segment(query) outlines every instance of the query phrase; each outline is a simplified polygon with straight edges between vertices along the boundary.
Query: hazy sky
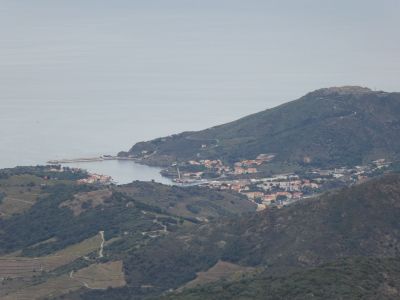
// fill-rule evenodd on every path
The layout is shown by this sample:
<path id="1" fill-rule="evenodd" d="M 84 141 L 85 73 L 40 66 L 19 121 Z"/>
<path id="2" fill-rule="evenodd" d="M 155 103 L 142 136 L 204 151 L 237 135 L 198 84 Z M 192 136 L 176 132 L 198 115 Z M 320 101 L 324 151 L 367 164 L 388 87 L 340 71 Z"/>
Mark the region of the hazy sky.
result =
<path id="1" fill-rule="evenodd" d="M 396 0 L 283 1 L 187 0 L 162 0 L 156 1 L 110 0 L 0 0 L 0 100 L 21 99 L 77 100 L 96 99 L 100 101 L 127 99 L 134 101 L 191 101 L 197 105 L 206 101 L 218 101 L 226 104 L 244 101 L 255 108 L 268 107 L 297 97 L 310 90 L 322 87 L 349 84 L 357 84 L 390 91 L 399 91 L 400 65 L 400 1 Z"/>

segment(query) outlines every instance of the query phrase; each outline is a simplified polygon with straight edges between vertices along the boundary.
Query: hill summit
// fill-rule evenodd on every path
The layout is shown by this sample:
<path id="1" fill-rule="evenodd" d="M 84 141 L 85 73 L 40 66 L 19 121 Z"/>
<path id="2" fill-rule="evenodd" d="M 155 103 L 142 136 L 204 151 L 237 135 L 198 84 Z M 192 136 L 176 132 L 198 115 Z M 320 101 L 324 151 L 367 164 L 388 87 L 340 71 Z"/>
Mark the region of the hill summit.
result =
<path id="1" fill-rule="evenodd" d="M 341 87 L 335 87 L 325 88 L 319 89 L 310 93 L 319 93 L 325 95 L 325 96 L 334 94 L 347 95 L 360 95 L 374 92 L 370 89 L 365 87 L 357 86 L 343 86 Z"/>

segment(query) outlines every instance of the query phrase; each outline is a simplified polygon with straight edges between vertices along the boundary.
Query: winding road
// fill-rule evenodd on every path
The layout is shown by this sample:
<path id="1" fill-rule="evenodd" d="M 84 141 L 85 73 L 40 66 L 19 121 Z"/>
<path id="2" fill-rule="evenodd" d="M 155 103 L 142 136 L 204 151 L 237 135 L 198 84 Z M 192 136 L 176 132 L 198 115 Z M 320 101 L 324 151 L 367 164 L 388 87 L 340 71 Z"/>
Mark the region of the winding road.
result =
<path id="1" fill-rule="evenodd" d="M 99 233 L 102 239 L 102 241 L 100 245 L 99 256 L 99 258 L 103 258 L 104 257 L 103 252 L 104 245 L 105 241 L 104 235 L 104 231 L 100 231 Z"/>

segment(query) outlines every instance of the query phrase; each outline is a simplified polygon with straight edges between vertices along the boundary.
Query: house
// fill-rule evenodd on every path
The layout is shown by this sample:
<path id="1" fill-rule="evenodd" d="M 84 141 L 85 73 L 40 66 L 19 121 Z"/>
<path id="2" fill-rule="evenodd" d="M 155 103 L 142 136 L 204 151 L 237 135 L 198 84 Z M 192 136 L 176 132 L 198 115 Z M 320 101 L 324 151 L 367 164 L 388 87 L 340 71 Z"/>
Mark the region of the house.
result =
<path id="1" fill-rule="evenodd" d="M 246 195 L 249 199 L 254 200 L 258 198 L 261 198 L 265 195 L 263 194 L 265 193 L 261 192 L 255 191 L 257 192 L 247 192 L 242 194 Z"/>
<path id="2" fill-rule="evenodd" d="M 249 168 L 246 170 L 246 174 L 253 174 L 258 172 L 256 168 Z"/>
<path id="3" fill-rule="evenodd" d="M 271 203 L 271 201 L 275 201 L 276 199 L 276 194 L 267 194 L 266 196 L 265 194 L 262 200 L 264 201 L 262 202 Z"/>
<path id="4" fill-rule="evenodd" d="M 234 170 L 234 174 L 238 175 L 243 174 L 245 174 L 246 171 L 247 170 L 241 167 L 235 167 Z"/>
<path id="5" fill-rule="evenodd" d="M 301 198 L 303 194 L 300 192 L 295 192 L 292 194 L 292 198 L 295 199 L 300 199 Z"/>

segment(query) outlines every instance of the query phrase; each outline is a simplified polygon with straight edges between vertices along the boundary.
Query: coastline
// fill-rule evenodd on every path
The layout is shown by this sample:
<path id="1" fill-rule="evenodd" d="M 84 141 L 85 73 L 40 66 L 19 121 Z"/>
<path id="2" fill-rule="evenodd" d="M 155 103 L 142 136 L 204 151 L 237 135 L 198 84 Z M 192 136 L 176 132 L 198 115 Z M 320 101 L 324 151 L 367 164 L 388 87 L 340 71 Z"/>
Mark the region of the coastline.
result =
<path id="1" fill-rule="evenodd" d="M 156 181 L 164 184 L 168 184 L 184 186 L 201 185 L 205 184 L 209 181 L 202 179 L 204 180 L 192 180 L 186 179 L 182 180 L 170 174 L 165 174 L 165 168 L 146 163 L 142 158 L 132 157 L 117 156 L 107 155 L 100 155 L 102 156 L 90 157 L 86 157 L 67 159 L 51 160 L 47 161 L 47 164 L 54 165 L 70 165 L 84 163 L 82 164 L 91 163 L 97 163 L 115 161 L 129 161 L 135 164 L 139 165 L 153 169 L 157 169 L 157 173 L 164 179 L 169 181 L 168 182 L 157 180 Z M 101 174 L 97 171 L 93 174 L 112 175 L 107 172 L 101 172 Z M 76 168 L 83 169 L 89 171 L 84 167 L 79 166 Z M 114 176 L 111 176 L 114 180 Z M 132 180 L 136 180 L 133 177 Z"/>
<path id="2" fill-rule="evenodd" d="M 49 165 L 62 165 L 67 167 L 71 167 L 88 171 L 90 173 L 106 175 L 111 176 L 113 180 L 116 184 L 128 184 L 136 180 L 143 181 L 153 181 L 168 185 L 175 185 L 179 183 L 173 181 L 172 178 L 166 177 L 161 174 L 162 168 L 148 165 L 143 163 L 142 160 L 135 157 L 123 157 L 111 155 L 99 155 L 97 156 L 47 160 L 49 161 L 45 162 Z"/>

